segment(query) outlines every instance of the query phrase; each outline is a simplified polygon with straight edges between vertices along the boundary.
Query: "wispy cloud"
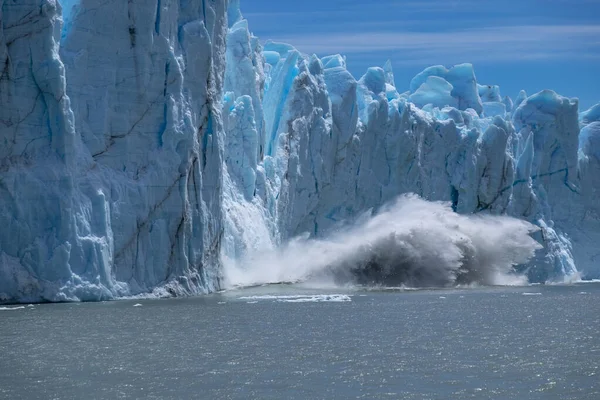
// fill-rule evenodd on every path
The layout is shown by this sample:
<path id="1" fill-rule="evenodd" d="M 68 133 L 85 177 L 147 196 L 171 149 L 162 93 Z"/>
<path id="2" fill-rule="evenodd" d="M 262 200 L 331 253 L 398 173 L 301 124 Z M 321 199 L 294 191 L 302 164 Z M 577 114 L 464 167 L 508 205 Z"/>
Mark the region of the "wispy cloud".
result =
<path id="1" fill-rule="evenodd" d="M 367 15 L 376 16 L 378 20 L 392 20 L 396 21 L 403 19 L 409 14 L 411 19 L 418 13 L 421 19 L 426 15 L 437 14 L 459 13 L 463 16 L 474 13 L 487 12 L 510 12 L 510 10 L 495 1 L 485 0 L 411 0 L 407 1 L 389 0 L 381 0 L 370 4 L 367 10 L 364 3 L 358 2 L 348 2 L 330 4 L 325 1 L 318 9 L 308 9 L 302 2 L 286 4 L 283 8 L 280 4 L 271 9 L 251 12 L 243 12 L 244 17 L 250 20 L 259 19 L 263 22 L 267 21 L 273 24 L 281 23 L 283 19 L 305 20 L 314 17 L 327 17 L 332 19 L 328 22 L 335 23 L 338 19 L 350 18 L 353 22 L 359 22 Z"/>
<path id="2" fill-rule="evenodd" d="M 251 20 L 255 18 L 267 18 L 276 23 L 279 18 L 286 17 L 308 17 L 317 15 L 318 16 L 324 16 L 330 14 L 329 12 L 325 11 L 320 11 L 315 10 L 311 11 L 279 11 L 271 12 L 273 11 L 265 12 L 255 12 L 243 13 L 244 18 Z"/>
<path id="3" fill-rule="evenodd" d="M 460 59 L 474 61 L 494 61 L 526 59 L 549 59 L 577 57 L 582 58 L 600 58 L 600 25 L 520 25 L 479 28 L 444 32 L 410 32 L 406 31 L 394 32 L 377 31 L 357 32 L 344 32 L 309 34 L 300 34 L 277 38 L 292 44 L 302 51 L 308 53 L 326 54 L 339 53 L 402 52 L 408 63 L 439 62 L 455 62 Z"/>

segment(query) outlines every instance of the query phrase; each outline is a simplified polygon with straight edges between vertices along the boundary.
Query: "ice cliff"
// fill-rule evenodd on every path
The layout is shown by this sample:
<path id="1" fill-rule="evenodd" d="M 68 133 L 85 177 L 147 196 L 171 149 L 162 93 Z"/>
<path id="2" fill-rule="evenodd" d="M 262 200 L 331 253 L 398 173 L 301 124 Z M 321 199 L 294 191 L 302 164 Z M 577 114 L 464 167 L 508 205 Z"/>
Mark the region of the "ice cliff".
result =
<path id="1" fill-rule="evenodd" d="M 221 115 L 223 72 L 225 68 L 226 6 L 223 2 L 191 1 L 88 1 L 23 0 L 0 2 L 0 64 L 2 68 L 0 87 L 0 298 L 10 301 L 98 300 L 158 290 L 168 293 L 195 293 L 219 288 L 219 256 L 222 233 L 222 184 L 224 133 Z"/>
<path id="2" fill-rule="evenodd" d="M 98 300 L 139 294 L 172 295 L 203 293 L 221 288 L 223 265 L 255 249 L 274 248 L 301 234 L 322 236 L 370 209 L 376 210 L 402 193 L 415 193 L 428 200 L 444 201 L 461 214 L 505 214 L 530 221 L 541 229 L 534 236 L 543 247 L 532 262 L 518 267 L 533 281 L 600 277 L 600 202 L 600 104 L 580 114 L 577 101 L 546 90 L 528 97 L 523 91 L 515 100 L 501 96 L 498 86 L 478 84 L 471 64 L 429 67 L 414 78 L 407 93 L 397 91 L 391 64 L 370 69 L 357 81 L 347 70 L 343 56 L 309 57 L 287 44 L 260 41 L 252 35 L 236 0 L 152 0 L 148 1 L 94 0 L 0 0 L 0 302 Z"/>

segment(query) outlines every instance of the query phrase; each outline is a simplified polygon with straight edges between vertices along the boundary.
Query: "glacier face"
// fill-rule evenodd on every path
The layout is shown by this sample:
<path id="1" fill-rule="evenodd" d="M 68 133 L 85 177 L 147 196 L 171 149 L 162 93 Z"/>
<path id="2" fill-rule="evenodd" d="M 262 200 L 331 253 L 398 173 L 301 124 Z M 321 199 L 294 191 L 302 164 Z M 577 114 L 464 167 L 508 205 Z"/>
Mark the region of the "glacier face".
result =
<path id="1" fill-rule="evenodd" d="M 250 85 L 227 88 L 225 114 L 237 117 L 240 110 L 232 105 L 249 95 L 245 101 L 262 106 L 254 112 L 253 138 L 257 137 L 260 149 L 252 163 L 258 189 L 253 199 L 238 199 L 226 207 L 225 240 L 230 243 L 225 253 L 235 259 L 255 245 L 276 246 L 303 233 L 318 237 L 336 229 L 336 225 L 369 209 L 376 210 L 402 193 L 414 193 L 429 200 L 449 202 L 457 212 L 465 214 L 504 214 L 529 221 L 541 228 L 534 236 L 544 247 L 533 261 L 519 268 L 534 282 L 559 281 L 600 276 L 596 245 L 600 234 L 595 196 L 598 157 L 595 136 L 599 105 L 579 115 L 577 100 L 564 98 L 551 91 L 543 91 L 532 96 L 521 92 L 514 102 L 509 96 L 501 97 L 499 86 L 478 84 L 472 65 L 464 64 L 448 68 L 437 66 L 428 68 L 414 78 L 407 93 L 399 93 L 396 89 L 391 65 L 370 69 L 357 81 L 347 70 L 343 56 L 335 55 L 321 58 L 303 55 L 288 44 L 267 42 L 260 52 L 240 13 L 235 11 L 236 19 L 230 21 L 228 53 L 245 47 L 244 57 L 228 58 L 226 77 L 245 75 Z M 239 235 L 240 227 L 270 234 L 270 243 L 258 243 Z M 244 133 L 226 130 L 226 134 L 243 141 Z M 225 148 L 226 158 L 240 160 Z"/>
<path id="2" fill-rule="evenodd" d="M 158 290 L 168 293 L 197 293 L 219 287 L 218 262 L 222 232 L 221 185 L 224 134 L 221 115 L 221 97 L 225 64 L 226 4 L 221 2 L 161 0 L 149 3 L 115 1 L 96 2 L 83 0 L 62 2 L 69 21 L 63 29 L 60 2 L 27 0 L 17 2 L 0 1 L 1 18 L 0 55 L 3 71 L 0 83 L 0 111 L 1 171 L 0 192 L 0 297 L 5 301 L 97 300 Z"/>
<path id="3" fill-rule="evenodd" d="M 223 266 L 257 249 L 273 249 L 303 233 L 319 238 L 369 209 L 376 210 L 403 193 L 414 193 L 428 200 L 447 202 L 461 214 L 505 214 L 530 221 L 541 229 L 533 236 L 544 246 L 533 261 L 520 267 L 533 282 L 599 276 L 600 207 L 596 200 L 600 184 L 600 105 L 578 114 L 578 102 L 547 90 L 528 97 L 523 91 L 514 102 L 493 85 L 479 85 L 471 64 L 429 67 L 412 80 L 409 93 L 397 92 L 391 65 L 371 68 L 357 81 L 347 70 L 343 56 L 309 57 L 287 44 L 268 42 L 263 45 L 252 35 L 236 0 L 155 0 L 144 2 L 65 0 L 24 0 L 17 3 L 0 1 L 0 301 L 98 300 L 147 293 L 166 295 L 202 293 L 222 287 Z"/>

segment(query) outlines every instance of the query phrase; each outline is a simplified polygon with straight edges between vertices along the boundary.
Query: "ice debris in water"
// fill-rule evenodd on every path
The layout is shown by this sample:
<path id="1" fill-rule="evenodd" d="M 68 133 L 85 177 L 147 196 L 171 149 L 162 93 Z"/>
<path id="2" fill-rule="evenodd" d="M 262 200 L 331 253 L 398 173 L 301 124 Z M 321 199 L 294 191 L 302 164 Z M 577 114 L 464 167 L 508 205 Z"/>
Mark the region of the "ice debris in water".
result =
<path id="1" fill-rule="evenodd" d="M 252 300 L 247 303 L 255 303 L 259 300 L 271 300 L 279 302 L 297 303 L 318 302 L 351 302 L 351 296 L 343 294 L 316 294 L 314 295 L 262 295 L 239 297 L 243 300 Z"/>

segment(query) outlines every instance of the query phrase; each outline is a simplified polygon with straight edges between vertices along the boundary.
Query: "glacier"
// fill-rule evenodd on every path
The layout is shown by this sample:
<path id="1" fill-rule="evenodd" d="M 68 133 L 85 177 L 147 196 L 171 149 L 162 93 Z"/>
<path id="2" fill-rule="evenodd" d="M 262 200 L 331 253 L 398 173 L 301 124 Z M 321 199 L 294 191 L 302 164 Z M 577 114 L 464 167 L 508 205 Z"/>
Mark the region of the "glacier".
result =
<path id="1" fill-rule="evenodd" d="M 530 233 L 540 249 L 531 259 L 528 251 L 503 261 L 533 282 L 558 282 L 600 277 L 600 204 L 600 104 L 580 113 L 578 102 L 546 89 L 530 96 L 521 91 L 515 99 L 502 95 L 498 86 L 478 83 L 473 65 L 431 66 L 413 78 L 408 92 L 397 91 L 392 64 L 369 68 L 358 81 L 347 69 L 343 55 L 309 56 L 287 44 L 261 40 L 253 36 L 237 0 L 151 0 L 144 2 L 73 0 L 0 0 L 0 302 L 89 301 L 134 296 L 171 296 L 207 293 L 227 286 L 230 267 L 251 254 L 274 252 L 303 237 L 318 242 L 347 228 L 347 221 L 389 214 L 389 206 L 401 195 L 410 193 L 441 205 L 458 225 L 473 223 L 457 215 L 480 217 L 493 229 L 512 225 L 495 217 L 531 222 L 512 243 L 527 242 Z"/>

